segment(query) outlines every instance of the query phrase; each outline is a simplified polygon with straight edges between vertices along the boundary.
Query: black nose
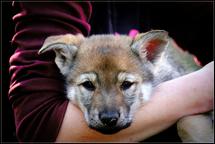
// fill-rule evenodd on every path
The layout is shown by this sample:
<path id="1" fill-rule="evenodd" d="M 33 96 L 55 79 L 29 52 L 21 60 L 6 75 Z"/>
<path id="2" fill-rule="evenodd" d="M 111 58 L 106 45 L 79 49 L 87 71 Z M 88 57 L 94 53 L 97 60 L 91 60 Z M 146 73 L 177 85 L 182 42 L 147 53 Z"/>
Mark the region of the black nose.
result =
<path id="1" fill-rule="evenodd" d="M 115 126 L 119 118 L 120 114 L 116 111 L 104 111 L 99 113 L 99 117 L 101 121 L 103 124 L 108 126 L 111 127 Z"/>

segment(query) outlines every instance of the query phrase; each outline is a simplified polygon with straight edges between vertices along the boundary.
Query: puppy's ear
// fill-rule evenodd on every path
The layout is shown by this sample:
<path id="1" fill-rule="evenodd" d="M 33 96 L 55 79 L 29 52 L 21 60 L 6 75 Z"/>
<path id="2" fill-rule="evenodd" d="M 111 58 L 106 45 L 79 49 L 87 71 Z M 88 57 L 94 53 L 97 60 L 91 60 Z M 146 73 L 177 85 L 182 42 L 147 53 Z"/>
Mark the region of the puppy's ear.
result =
<path id="1" fill-rule="evenodd" d="M 158 60 L 168 43 L 168 34 L 166 31 L 162 30 L 151 30 L 151 31 L 137 35 L 134 40 L 131 46 L 132 51 L 141 58 L 142 61 L 146 61 L 145 60 L 152 62 L 150 63 L 154 63 L 157 59 Z"/>
<path id="2" fill-rule="evenodd" d="M 84 40 L 84 36 L 80 34 L 76 35 L 68 34 L 63 35 L 51 36 L 46 39 L 42 47 L 39 51 L 38 54 L 41 54 L 48 51 L 52 50 L 56 53 L 55 62 L 63 75 L 66 75 L 72 63 L 77 52 L 78 48 L 83 40 Z"/>

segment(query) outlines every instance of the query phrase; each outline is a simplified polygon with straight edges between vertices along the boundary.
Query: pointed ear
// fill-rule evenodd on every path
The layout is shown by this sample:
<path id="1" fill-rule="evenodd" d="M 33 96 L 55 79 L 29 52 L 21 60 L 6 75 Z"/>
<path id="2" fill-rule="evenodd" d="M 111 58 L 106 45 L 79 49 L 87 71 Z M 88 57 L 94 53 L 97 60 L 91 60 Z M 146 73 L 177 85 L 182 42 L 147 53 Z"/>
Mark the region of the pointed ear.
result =
<path id="1" fill-rule="evenodd" d="M 142 59 L 140 60 L 147 60 L 153 63 L 157 60 L 158 60 L 168 43 L 168 34 L 166 31 L 162 30 L 151 30 L 151 31 L 137 35 L 134 40 L 131 46 L 132 51 Z"/>
<path id="2" fill-rule="evenodd" d="M 46 39 L 42 47 L 39 51 L 38 54 L 42 54 L 43 53 L 52 50 L 56 53 L 55 62 L 63 75 L 66 75 L 68 71 L 70 66 L 72 63 L 77 52 L 78 48 L 83 40 L 84 40 L 84 36 L 80 34 L 76 35 L 68 34 L 63 35 L 51 36 Z"/>

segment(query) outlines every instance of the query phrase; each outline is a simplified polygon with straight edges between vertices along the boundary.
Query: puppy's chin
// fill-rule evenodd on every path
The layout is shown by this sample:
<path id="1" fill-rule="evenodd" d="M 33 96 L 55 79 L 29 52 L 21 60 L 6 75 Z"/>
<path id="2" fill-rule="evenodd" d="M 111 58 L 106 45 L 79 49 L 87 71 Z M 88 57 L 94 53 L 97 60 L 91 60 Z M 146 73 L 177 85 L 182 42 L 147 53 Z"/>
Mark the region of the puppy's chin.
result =
<path id="1" fill-rule="evenodd" d="M 108 135 L 114 134 L 120 131 L 121 130 L 126 128 L 130 126 L 131 125 L 131 121 L 130 123 L 125 124 L 127 125 L 122 126 L 118 127 L 120 126 L 110 127 L 106 126 L 100 127 L 95 127 L 91 125 L 89 125 L 89 127 L 103 134 Z"/>

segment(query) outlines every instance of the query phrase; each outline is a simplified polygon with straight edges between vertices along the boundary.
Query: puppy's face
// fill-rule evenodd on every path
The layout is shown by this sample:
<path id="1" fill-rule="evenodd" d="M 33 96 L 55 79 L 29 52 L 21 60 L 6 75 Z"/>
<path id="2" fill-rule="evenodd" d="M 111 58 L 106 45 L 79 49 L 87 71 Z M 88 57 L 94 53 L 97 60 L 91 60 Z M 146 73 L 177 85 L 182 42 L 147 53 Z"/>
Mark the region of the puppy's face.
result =
<path id="1" fill-rule="evenodd" d="M 64 76 L 65 76 L 67 84 L 67 97 L 74 103 L 78 105 L 83 112 L 87 123 L 92 128 L 106 134 L 114 133 L 122 129 L 127 127 L 131 124 L 134 113 L 139 106 L 141 104 L 149 99 L 151 88 L 151 83 L 153 78 L 152 69 L 152 61 L 153 57 L 150 61 L 146 53 L 146 48 L 150 46 L 162 47 L 166 42 L 162 39 L 160 35 L 164 35 L 164 31 L 157 31 L 156 36 L 152 36 L 153 33 L 148 34 L 148 36 L 142 36 L 137 40 L 133 40 L 126 36 L 100 35 L 85 38 L 80 35 L 67 35 L 48 38 L 40 52 L 52 49 L 56 52 L 56 57 L 55 61 Z M 143 41 L 141 37 L 145 37 L 145 41 Z"/>

